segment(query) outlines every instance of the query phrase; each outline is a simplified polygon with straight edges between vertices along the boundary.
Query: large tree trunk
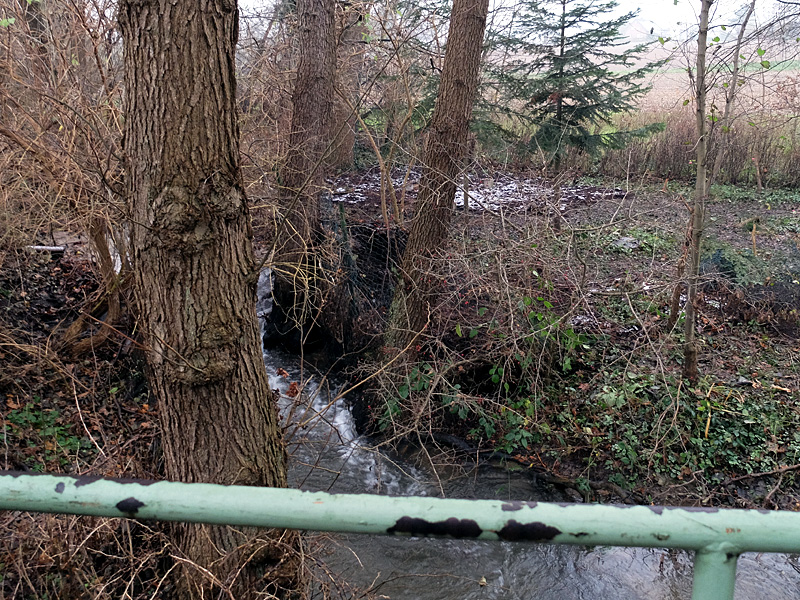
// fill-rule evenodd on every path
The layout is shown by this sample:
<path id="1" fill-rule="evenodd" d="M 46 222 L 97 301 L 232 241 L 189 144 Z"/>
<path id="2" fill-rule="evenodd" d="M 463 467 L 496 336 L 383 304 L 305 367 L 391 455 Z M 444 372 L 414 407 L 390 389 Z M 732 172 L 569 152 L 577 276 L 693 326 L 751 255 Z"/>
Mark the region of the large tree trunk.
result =
<path id="1" fill-rule="evenodd" d="M 703 231 L 705 222 L 705 202 L 708 191 L 708 148 L 706 110 L 707 87 L 706 80 L 706 54 L 709 24 L 709 12 L 714 0 L 701 0 L 701 9 L 698 35 L 695 86 L 696 131 L 698 138 L 696 148 L 697 168 L 691 224 L 691 239 L 689 268 L 687 279 L 687 298 L 684 328 L 685 336 L 683 376 L 691 380 L 696 380 L 698 376 L 698 348 L 696 333 L 700 257 Z"/>
<path id="2" fill-rule="evenodd" d="M 334 111 L 331 127 L 332 148 L 327 163 L 334 171 L 352 170 L 354 163 L 355 131 L 359 98 L 358 78 L 364 61 L 364 46 L 360 43 L 366 30 L 363 24 L 366 6 L 360 3 L 352 4 L 343 4 L 338 10 L 337 41 L 336 97 L 334 103 Z"/>
<path id="3" fill-rule="evenodd" d="M 118 11 L 124 42 L 126 109 L 125 133 L 126 175 L 138 310 L 146 342 L 150 385 L 159 407 L 167 475 L 172 481 L 286 487 L 286 453 L 262 358 L 255 309 L 255 274 L 249 215 L 240 172 L 235 94 L 235 48 L 238 32 L 237 5 L 226 0 L 170 2 L 166 0 L 122 0 Z M 254 543 L 254 531 L 237 531 L 230 527 L 176 526 L 177 546 L 185 559 L 180 596 L 198 598 L 222 586 L 238 599 L 255 597 L 259 590 L 297 587 L 297 564 L 279 565 L 285 550 L 297 544 L 295 536 L 276 531 Z"/>
<path id="4" fill-rule="evenodd" d="M 280 204 L 282 217 L 276 236 L 275 256 L 273 263 L 276 276 L 274 296 L 277 311 L 273 318 L 288 331 L 298 331 L 301 344 L 308 334 L 307 327 L 311 327 L 317 319 L 317 313 L 328 287 L 321 252 L 325 238 L 320 205 L 324 181 L 324 161 L 330 139 L 330 117 L 333 111 L 333 95 L 336 57 L 334 11 L 334 0 L 297 0 L 298 42 L 300 57 L 292 99 L 293 109 L 288 153 L 281 174 Z"/>
<path id="5" fill-rule="evenodd" d="M 437 104 L 429 129 L 424 154 L 424 165 L 412 227 L 404 255 L 402 267 L 402 280 L 395 293 L 390 317 L 388 345 L 402 350 L 425 329 L 436 294 L 436 286 L 426 272 L 427 259 L 433 256 L 446 244 L 458 177 L 463 158 L 468 151 L 468 126 L 477 89 L 483 39 L 488 10 L 488 0 L 454 0 Z"/>

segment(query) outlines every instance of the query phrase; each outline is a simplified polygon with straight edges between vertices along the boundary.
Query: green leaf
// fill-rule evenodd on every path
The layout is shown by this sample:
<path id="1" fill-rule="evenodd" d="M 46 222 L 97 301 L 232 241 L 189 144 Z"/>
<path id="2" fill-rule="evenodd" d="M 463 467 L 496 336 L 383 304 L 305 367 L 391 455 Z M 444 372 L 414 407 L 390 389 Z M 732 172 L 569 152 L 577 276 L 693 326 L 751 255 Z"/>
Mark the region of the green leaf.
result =
<path id="1" fill-rule="evenodd" d="M 403 399 L 407 399 L 409 395 L 409 386 L 406 384 L 402 384 L 398 390 L 398 395 Z"/>
<path id="2" fill-rule="evenodd" d="M 463 337 L 463 335 L 460 323 L 458 324 L 456 324 L 455 331 L 458 337 Z"/>
<path id="3" fill-rule="evenodd" d="M 761 66 L 766 69 L 769 69 L 771 65 L 769 60 L 764 60 L 760 62 L 760 64 Z"/>
<path id="4" fill-rule="evenodd" d="M 719 42 L 720 40 L 720 38 L 721 37 L 717 36 L 712 39 L 713 42 Z"/>
<path id="5" fill-rule="evenodd" d="M 659 36 L 658 40 L 659 42 L 662 46 L 664 45 L 666 41 L 663 37 Z"/>
<path id="6" fill-rule="evenodd" d="M 469 337 L 471 339 L 477 336 L 479 331 L 477 328 L 473 328 L 470 330 Z"/>
<path id="7" fill-rule="evenodd" d="M 759 47 L 756 51 L 759 57 L 761 57 L 765 55 L 766 51 L 760 48 Z"/>
<path id="8" fill-rule="evenodd" d="M 690 101 L 691 100 L 686 99 L 685 101 L 684 99 L 683 106 L 684 106 L 688 105 Z"/>
<path id="9" fill-rule="evenodd" d="M 0 27 L 6 28 L 15 23 L 15 18 L 11 17 L 7 18 L 0 19 Z"/>
<path id="10" fill-rule="evenodd" d="M 723 31 L 727 31 L 727 27 L 723 25 L 722 24 L 721 28 Z"/>
<path id="11" fill-rule="evenodd" d="M 478 314 L 478 316 L 483 316 L 488 310 L 488 308 L 486 307 L 480 307 L 477 312 Z"/>

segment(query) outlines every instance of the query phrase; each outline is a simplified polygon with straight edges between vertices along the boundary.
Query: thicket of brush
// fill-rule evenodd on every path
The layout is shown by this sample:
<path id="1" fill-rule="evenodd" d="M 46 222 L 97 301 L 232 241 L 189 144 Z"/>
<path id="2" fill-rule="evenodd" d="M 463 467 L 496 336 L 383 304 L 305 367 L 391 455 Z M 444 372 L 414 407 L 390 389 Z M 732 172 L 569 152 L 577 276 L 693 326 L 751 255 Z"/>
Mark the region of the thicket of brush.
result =
<path id="1" fill-rule="evenodd" d="M 68 311 L 70 316 L 93 309 L 124 289 L 125 270 L 114 276 L 107 245 L 110 237 L 124 258 L 121 128 L 122 49 L 111 0 L 83 4 L 57 0 L 51 3 L 0 0 L 0 276 L 2 296 L 21 307 L 27 301 L 11 283 L 23 281 L 22 248 L 27 244 L 53 242 L 52 231 L 83 233 L 98 255 L 93 263 L 99 290 Z M 464 358 L 451 348 L 427 348 L 438 371 L 446 362 L 448 374 L 431 382 L 433 368 L 392 374 L 397 411 L 414 412 L 410 392 L 423 392 L 442 417 L 471 423 L 484 438 L 517 433 L 521 421 L 538 419 L 541 361 L 521 362 L 516 356 L 529 347 L 546 348 L 560 342 L 557 368 L 568 371 L 583 342 L 552 309 L 574 290 L 569 284 L 543 294 L 545 256 L 533 256 L 531 246 L 543 234 L 537 229 L 509 249 L 493 249 L 447 265 L 463 283 L 449 292 L 462 312 L 450 311 L 440 325 L 454 343 L 485 339 L 483 355 Z M 40 425 L 54 419 L 55 453 L 67 456 L 65 471 L 157 476 L 155 443 L 147 431 L 108 443 L 95 428 L 105 455 L 79 445 L 84 436 L 80 413 L 92 402 L 127 419 L 147 413 L 145 396 L 118 390 L 129 373 L 102 374 L 104 356 L 89 351 L 84 363 L 62 355 L 58 343 L 67 326 L 37 338 L 6 319 L 0 314 L 0 354 L 2 394 L 6 447 L 4 468 L 20 468 L 8 439 L 24 443 Z M 159 571 L 174 550 L 160 533 L 147 527 L 108 520 L 4 515 L 0 523 L 0 562 L 5 570 L 0 597 L 149 598 L 164 586 Z M 376 43 L 354 45 L 362 57 L 358 114 L 343 119 L 354 134 L 357 167 L 377 165 L 376 149 L 387 169 L 395 162 L 413 163 L 419 154 L 424 126 L 433 105 L 430 58 L 401 46 L 406 34 L 401 15 L 388 8 L 374 20 L 399 47 Z M 255 204 L 270 209 L 269 198 L 287 142 L 294 60 L 291 17 L 269 15 L 242 22 L 239 86 L 245 182 Z M 616 128 L 635 128 L 662 120 L 664 131 L 596 158 L 571 150 L 561 165 L 574 171 L 622 178 L 632 175 L 688 180 L 693 176 L 694 115 L 688 106 L 666 111 L 649 110 L 619 117 Z M 718 180 L 723 183 L 756 185 L 758 171 L 765 186 L 794 186 L 800 182 L 797 122 L 786 115 L 756 111 L 740 116 L 728 133 L 717 132 L 718 148 L 727 148 Z M 491 157 L 495 164 L 521 165 L 516 140 L 505 134 L 476 147 L 475 158 Z M 483 310 L 488 280 L 516 266 L 530 279 L 504 281 L 497 295 L 512 298 L 498 316 Z M 458 389 L 463 367 L 478 364 L 494 385 L 467 395 Z M 482 417 L 508 396 L 511 407 L 498 422 Z M 60 397 L 47 398 L 32 385 L 46 379 Z M 390 409 L 380 424 L 389 429 L 400 423 Z M 509 393 L 508 381 L 532 390 L 531 395 Z M 76 412 L 52 412 L 64 396 Z M 432 24 L 432 40 L 439 37 L 441 22 Z M 34 274 L 42 282 L 51 274 L 43 269 Z M 527 440 L 503 438 L 511 447 Z M 77 380 L 75 373 L 83 368 L 90 374 Z M 75 392 L 75 381 L 88 387 Z M 79 444 L 71 455 L 64 447 Z"/>

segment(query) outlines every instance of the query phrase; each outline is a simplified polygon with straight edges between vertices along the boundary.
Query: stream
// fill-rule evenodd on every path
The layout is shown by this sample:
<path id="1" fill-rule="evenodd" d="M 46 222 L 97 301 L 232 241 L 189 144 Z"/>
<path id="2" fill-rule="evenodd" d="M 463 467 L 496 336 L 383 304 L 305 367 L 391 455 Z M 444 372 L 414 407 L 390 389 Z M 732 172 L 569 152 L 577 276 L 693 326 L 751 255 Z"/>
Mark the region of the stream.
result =
<path id="1" fill-rule="evenodd" d="M 462 540 L 331 534 L 315 535 L 314 545 L 322 548 L 322 559 L 327 569 L 337 576 L 339 591 L 346 597 L 359 597 L 368 588 L 374 598 L 429 600 L 512 599 L 571 600 L 674 600 L 692 597 L 692 554 L 675 550 L 608 547 L 586 548 L 572 546 Z M 419 468 L 413 458 L 375 448 L 367 438 L 358 435 L 345 398 L 335 400 L 341 384 L 302 372 L 299 357 L 272 350 L 264 354 L 271 388 L 280 390 L 283 419 L 297 426 L 289 428 L 290 486 L 315 491 L 464 498 L 566 502 L 574 501 L 554 489 L 496 465 L 457 466 L 435 473 Z M 800 600 L 800 556 L 748 553 L 739 557 L 735 599 L 740 600 Z M 268 276 L 259 281 L 259 316 L 265 316 L 271 309 Z M 302 393 L 293 399 L 292 382 L 301 382 Z"/>

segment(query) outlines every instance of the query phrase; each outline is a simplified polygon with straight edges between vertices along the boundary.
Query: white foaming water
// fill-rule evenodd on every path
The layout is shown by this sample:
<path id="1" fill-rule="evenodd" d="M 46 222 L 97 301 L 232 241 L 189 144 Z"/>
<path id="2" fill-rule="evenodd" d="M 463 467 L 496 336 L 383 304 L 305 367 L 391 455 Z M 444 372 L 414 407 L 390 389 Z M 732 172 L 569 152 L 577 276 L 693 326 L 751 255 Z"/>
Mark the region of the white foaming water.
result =
<path id="1" fill-rule="evenodd" d="M 262 336 L 263 334 L 263 320 L 271 313 L 273 304 L 272 293 L 272 269 L 266 268 L 260 272 L 257 287 L 257 300 L 256 307 L 257 315 L 262 325 Z"/>
<path id="2" fill-rule="evenodd" d="M 407 465 L 401 467 L 388 455 L 370 446 L 367 440 L 359 435 L 346 397 L 339 397 L 343 387 L 338 382 L 314 376 L 302 370 L 297 357 L 272 350 L 263 354 L 269 378 L 270 388 L 280 393 L 279 406 L 285 429 L 289 435 L 290 477 L 295 484 L 306 489 L 338 491 L 344 493 L 374 493 L 396 495 L 429 495 L 433 489 L 419 470 Z M 262 322 L 272 311 L 272 271 L 267 268 L 261 272 L 257 287 L 257 313 Z"/>
<path id="3" fill-rule="evenodd" d="M 289 434 L 290 474 L 292 484 L 304 489 L 329 491 L 343 493 L 372 493 L 394 495 L 429 495 L 433 488 L 418 469 L 407 465 L 400 466 L 388 455 L 370 446 L 367 439 L 359 436 L 346 397 L 338 397 L 342 390 L 337 383 L 324 380 L 300 371 L 296 357 L 271 351 L 264 354 L 271 389 L 280 392 L 279 406 L 286 430 Z"/>

